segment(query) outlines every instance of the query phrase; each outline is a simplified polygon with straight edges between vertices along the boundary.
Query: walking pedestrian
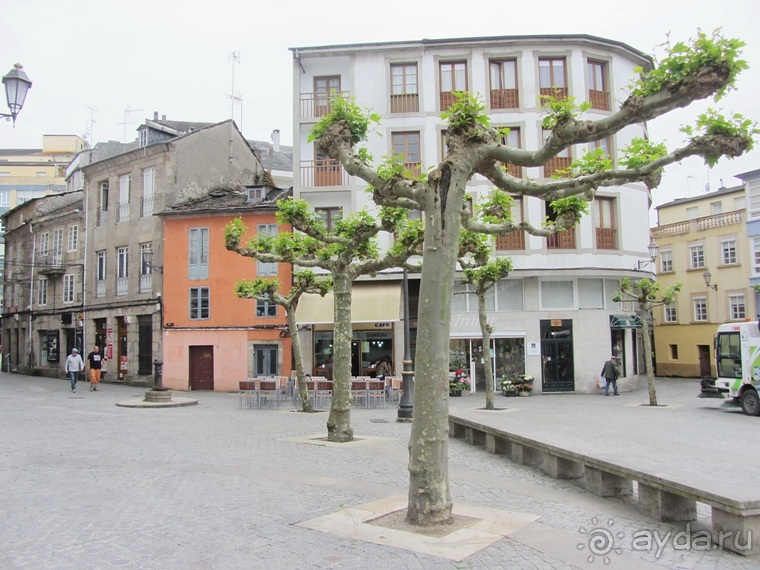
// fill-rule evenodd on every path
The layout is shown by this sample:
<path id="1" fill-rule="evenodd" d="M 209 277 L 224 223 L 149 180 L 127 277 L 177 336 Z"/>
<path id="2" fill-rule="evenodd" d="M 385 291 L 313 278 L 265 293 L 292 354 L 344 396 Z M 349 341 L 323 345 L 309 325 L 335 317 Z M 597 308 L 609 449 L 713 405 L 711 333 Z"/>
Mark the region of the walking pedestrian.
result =
<path id="1" fill-rule="evenodd" d="M 609 396 L 609 390 L 611 384 L 613 388 L 613 395 L 618 397 L 617 379 L 619 378 L 621 371 L 618 363 L 617 362 L 617 357 L 613 354 L 609 360 L 605 362 L 601 374 L 601 376 L 605 378 L 606 382 L 605 389 L 605 396 Z"/>
<path id="2" fill-rule="evenodd" d="M 97 386 L 101 378 L 102 363 L 106 359 L 100 354 L 98 345 L 94 345 L 92 352 L 88 353 L 87 359 L 89 367 L 90 383 L 90 391 L 97 391 Z"/>
<path id="3" fill-rule="evenodd" d="M 65 370 L 71 382 L 72 393 L 76 393 L 76 385 L 79 373 L 84 370 L 84 363 L 79 353 L 77 348 L 72 348 L 71 354 L 67 358 L 65 362 Z"/>

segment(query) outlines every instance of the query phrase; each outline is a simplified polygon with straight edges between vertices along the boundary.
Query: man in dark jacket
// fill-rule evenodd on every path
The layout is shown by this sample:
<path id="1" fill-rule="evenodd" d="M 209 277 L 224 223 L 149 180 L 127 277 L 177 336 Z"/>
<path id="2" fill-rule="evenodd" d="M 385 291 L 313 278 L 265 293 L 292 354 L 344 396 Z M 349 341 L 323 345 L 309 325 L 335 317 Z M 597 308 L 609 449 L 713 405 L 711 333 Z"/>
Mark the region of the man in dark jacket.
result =
<path id="1" fill-rule="evenodd" d="M 613 387 L 613 395 L 618 397 L 617 380 L 620 375 L 620 368 L 617 362 L 616 356 L 612 355 L 610 359 L 604 363 L 604 365 L 601 374 L 606 380 L 605 391 L 605 396 L 609 396 L 609 390 L 611 383 Z"/>

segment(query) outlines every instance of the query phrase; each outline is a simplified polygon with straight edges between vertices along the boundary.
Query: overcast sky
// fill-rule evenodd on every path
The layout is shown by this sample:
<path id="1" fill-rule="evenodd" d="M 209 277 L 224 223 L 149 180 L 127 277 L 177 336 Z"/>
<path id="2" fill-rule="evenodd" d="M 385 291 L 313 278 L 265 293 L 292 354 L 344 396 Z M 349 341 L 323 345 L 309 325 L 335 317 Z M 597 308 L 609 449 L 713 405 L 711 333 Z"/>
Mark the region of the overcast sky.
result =
<path id="1" fill-rule="evenodd" d="M 760 121 L 760 42 L 756 28 L 760 19 L 760 3 L 756 0 L 639 0 L 635 2 L 616 0 L 517 2 L 510 0 L 471 0 L 461 3 L 420 0 L 385 0 L 379 3 L 321 0 L 248 1 L 240 0 L 2 0 L 0 28 L 0 75 L 20 61 L 34 84 L 14 130 L 9 123 L 0 123 L 0 148 L 42 148 L 42 134 L 88 134 L 90 141 L 135 140 L 135 128 L 155 111 L 174 120 L 214 122 L 230 118 L 233 69 L 229 53 L 238 51 L 241 62 L 234 65 L 234 91 L 243 100 L 234 107 L 234 117 L 248 139 L 269 140 L 273 128 L 281 130 L 281 143 L 292 145 L 292 56 L 288 48 L 334 44 L 524 34 L 588 34 L 618 40 L 651 55 L 669 32 L 672 40 L 687 40 L 700 28 L 708 32 L 720 26 L 725 34 L 747 41 L 744 54 L 751 67 L 739 77 L 738 90 L 722 100 L 719 107 Z M 736 160 L 723 160 L 710 172 L 697 157 L 668 168 L 659 189 L 654 192 L 655 205 L 704 192 L 706 183 L 714 189 L 741 183 L 733 175 L 760 168 L 760 149 Z M 650 136 L 674 146 L 684 141 L 678 129 L 707 107 L 706 102 L 650 123 Z"/>

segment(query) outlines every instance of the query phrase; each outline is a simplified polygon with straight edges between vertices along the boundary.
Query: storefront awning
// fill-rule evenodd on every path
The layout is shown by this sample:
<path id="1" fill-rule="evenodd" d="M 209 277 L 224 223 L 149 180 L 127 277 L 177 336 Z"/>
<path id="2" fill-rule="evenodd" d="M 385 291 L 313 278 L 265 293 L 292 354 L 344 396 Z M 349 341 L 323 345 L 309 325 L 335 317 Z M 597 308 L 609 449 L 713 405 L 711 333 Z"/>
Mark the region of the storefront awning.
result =
<path id="1" fill-rule="evenodd" d="M 399 321 L 401 312 L 401 283 L 380 283 L 355 285 L 352 291 L 352 323 Z M 298 323 L 313 324 L 330 324 L 334 322 L 334 297 L 332 291 L 323 297 L 313 294 L 303 295 L 296 310 L 296 319 Z"/>
<path id="2" fill-rule="evenodd" d="M 642 324 L 640 317 L 636 315 L 610 315 L 610 328 L 615 329 L 629 329 L 640 328 Z"/>

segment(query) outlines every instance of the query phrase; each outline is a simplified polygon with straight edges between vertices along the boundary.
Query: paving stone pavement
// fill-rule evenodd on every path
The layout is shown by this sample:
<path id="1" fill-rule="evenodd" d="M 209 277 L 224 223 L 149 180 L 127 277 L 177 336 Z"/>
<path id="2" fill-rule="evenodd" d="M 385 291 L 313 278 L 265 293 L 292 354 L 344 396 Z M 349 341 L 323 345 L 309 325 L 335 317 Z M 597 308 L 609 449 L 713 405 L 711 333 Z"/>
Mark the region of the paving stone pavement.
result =
<path id="1" fill-rule="evenodd" d="M 237 394 L 197 392 L 198 406 L 163 409 L 117 408 L 116 402 L 143 395 L 144 389 L 106 384 L 93 394 L 83 382 L 77 394 L 70 393 L 67 381 L 0 373 L 0 568 L 246 569 L 250 568 L 423 569 L 452 568 L 501 569 L 635 568 L 638 564 L 681 569 L 760 569 L 760 560 L 728 552 L 676 549 L 669 541 L 660 552 L 634 550 L 632 534 L 642 530 L 673 535 L 685 526 L 661 523 L 640 514 L 630 502 L 594 497 L 572 482 L 553 479 L 530 467 L 517 465 L 457 440 L 449 440 L 451 498 L 494 508 L 536 514 L 549 533 L 564 540 L 538 549 L 517 538 L 505 538 L 459 562 L 297 527 L 296 523 L 406 491 L 409 424 L 395 422 L 397 407 L 351 411 L 356 436 L 374 436 L 364 445 L 333 447 L 305 444 L 287 439 L 326 433 L 327 413 L 299 414 L 288 408 L 277 411 L 240 409 Z M 598 445 L 625 445 L 628 439 L 646 442 L 671 454 L 674 462 L 696 453 L 716 462 L 738 461 L 742 479 L 758 470 L 757 442 L 760 435 L 760 419 L 718 410 L 719 401 L 697 399 L 697 381 L 659 380 L 661 401 L 674 407 L 661 410 L 640 410 L 634 404 L 646 401 L 645 390 L 608 398 L 593 395 L 558 395 L 509 400 L 497 395 L 497 407 L 515 408 L 501 413 L 517 425 L 575 438 L 586 432 Z M 599 555 L 589 563 L 578 563 L 578 551 L 589 552 L 589 531 L 603 525 L 613 530 L 617 539 L 607 565 Z M 483 405 L 482 395 L 451 399 L 452 412 L 465 413 Z M 710 516 L 702 507 L 700 517 Z"/>

